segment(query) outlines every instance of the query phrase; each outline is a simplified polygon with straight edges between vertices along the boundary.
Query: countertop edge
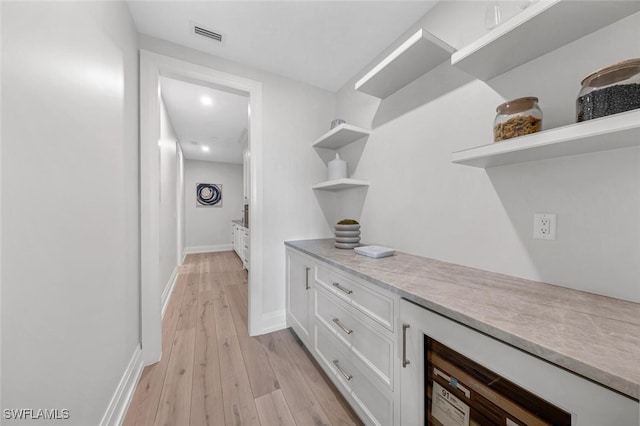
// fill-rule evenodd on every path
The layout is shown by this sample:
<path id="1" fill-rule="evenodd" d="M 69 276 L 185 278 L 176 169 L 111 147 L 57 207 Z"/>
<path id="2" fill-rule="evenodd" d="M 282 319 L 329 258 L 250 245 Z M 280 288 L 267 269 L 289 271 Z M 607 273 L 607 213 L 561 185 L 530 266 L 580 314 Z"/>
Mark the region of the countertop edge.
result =
<path id="1" fill-rule="evenodd" d="M 455 311 L 385 282 L 367 275 L 312 251 L 296 245 L 297 242 L 302 242 L 310 240 L 300 240 L 298 241 L 285 241 L 285 246 L 292 248 L 330 265 L 398 295 L 427 309 L 515 348 L 552 364 L 629 398 L 639 401 L 640 397 L 640 384 L 626 378 L 616 375 L 552 349 L 541 345 L 505 330 L 500 329 L 485 323 L 461 312 Z"/>

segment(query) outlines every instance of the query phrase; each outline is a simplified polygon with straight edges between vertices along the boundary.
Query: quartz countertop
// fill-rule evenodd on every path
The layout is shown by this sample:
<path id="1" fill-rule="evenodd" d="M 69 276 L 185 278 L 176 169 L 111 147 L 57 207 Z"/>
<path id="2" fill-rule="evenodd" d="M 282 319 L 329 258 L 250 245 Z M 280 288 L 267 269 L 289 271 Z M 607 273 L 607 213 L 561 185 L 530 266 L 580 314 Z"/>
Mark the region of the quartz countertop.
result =
<path id="1" fill-rule="evenodd" d="M 241 220 L 232 220 L 232 223 L 242 226 L 244 226 L 243 221 Z"/>
<path id="2" fill-rule="evenodd" d="M 359 255 L 352 250 L 334 249 L 333 239 L 286 241 L 286 245 L 397 294 L 422 306 L 547 361 L 637 400 L 640 392 L 640 304 L 445 262 L 399 252 L 390 257 L 375 259 Z"/>

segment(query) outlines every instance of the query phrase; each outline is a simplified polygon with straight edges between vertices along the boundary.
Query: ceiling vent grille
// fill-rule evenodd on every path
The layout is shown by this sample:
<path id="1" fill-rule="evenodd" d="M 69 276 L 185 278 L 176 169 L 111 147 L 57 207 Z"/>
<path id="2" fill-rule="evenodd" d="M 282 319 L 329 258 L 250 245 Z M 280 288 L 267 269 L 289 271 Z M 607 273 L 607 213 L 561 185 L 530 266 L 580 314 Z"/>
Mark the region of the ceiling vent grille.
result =
<path id="1" fill-rule="evenodd" d="M 193 29 L 195 34 L 210 38 L 218 42 L 222 42 L 222 38 L 223 38 L 222 34 L 217 33 L 206 29 L 200 26 L 194 24 Z"/>

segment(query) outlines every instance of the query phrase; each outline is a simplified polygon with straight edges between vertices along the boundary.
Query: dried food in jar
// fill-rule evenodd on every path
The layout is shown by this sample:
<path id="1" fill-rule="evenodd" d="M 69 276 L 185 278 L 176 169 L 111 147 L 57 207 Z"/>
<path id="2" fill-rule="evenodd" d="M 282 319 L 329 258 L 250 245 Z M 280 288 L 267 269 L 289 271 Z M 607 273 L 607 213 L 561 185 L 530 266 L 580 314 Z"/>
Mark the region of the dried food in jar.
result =
<path id="1" fill-rule="evenodd" d="M 542 119 L 530 115 L 517 115 L 510 118 L 505 122 L 499 123 L 494 126 L 494 141 L 500 141 L 511 138 L 535 133 L 541 130 Z"/>
<path id="2" fill-rule="evenodd" d="M 579 122 L 624 112 L 640 108 L 640 57 L 623 61 L 593 72 L 581 81 L 582 86 L 576 100 L 576 121 Z"/>
<path id="3" fill-rule="evenodd" d="M 601 89 L 595 90 L 577 98 L 577 121 L 579 122 L 628 111 L 640 108 L 640 84 L 636 83 L 629 84 L 615 85 Z"/>
<path id="4" fill-rule="evenodd" d="M 542 127 L 542 112 L 538 105 L 538 97 L 524 97 L 505 102 L 496 108 L 497 114 L 493 124 L 494 140 L 496 142 L 511 138 L 526 135 L 540 131 Z"/>

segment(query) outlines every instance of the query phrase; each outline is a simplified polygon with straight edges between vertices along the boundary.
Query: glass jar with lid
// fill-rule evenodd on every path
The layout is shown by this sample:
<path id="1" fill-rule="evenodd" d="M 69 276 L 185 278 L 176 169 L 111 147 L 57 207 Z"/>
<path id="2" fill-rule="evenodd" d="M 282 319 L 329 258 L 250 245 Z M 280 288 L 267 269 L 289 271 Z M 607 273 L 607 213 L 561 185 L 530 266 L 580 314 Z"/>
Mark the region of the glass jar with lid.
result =
<path id="1" fill-rule="evenodd" d="M 636 58 L 617 63 L 596 71 L 584 78 L 581 82 L 582 86 L 576 101 L 576 121 L 580 122 L 640 108 L 640 58 Z"/>
<path id="2" fill-rule="evenodd" d="M 494 123 L 494 141 L 496 142 L 515 137 L 531 134 L 540 131 L 542 126 L 542 112 L 538 105 L 538 97 L 523 97 L 506 102 L 500 105 L 496 109 L 497 114 Z"/>

